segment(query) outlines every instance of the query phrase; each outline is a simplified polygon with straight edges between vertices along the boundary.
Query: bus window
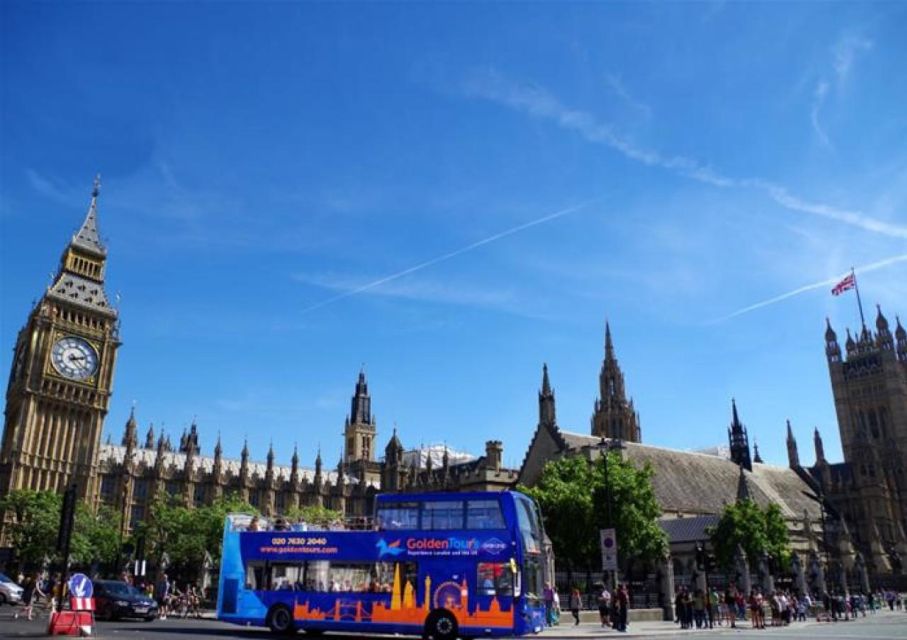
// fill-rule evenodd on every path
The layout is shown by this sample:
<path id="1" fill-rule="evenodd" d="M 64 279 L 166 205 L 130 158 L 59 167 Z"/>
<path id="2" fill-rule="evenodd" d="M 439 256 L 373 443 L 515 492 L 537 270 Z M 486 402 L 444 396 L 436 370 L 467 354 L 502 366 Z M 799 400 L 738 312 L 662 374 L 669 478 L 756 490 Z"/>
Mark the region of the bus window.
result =
<path id="1" fill-rule="evenodd" d="M 427 501 L 422 504 L 421 523 L 421 529 L 426 530 L 439 530 L 462 529 L 464 526 L 464 505 L 463 501 Z"/>
<path id="2" fill-rule="evenodd" d="M 479 563 L 477 570 L 478 572 L 477 577 L 478 593 L 481 595 L 500 596 L 513 596 L 513 574 L 509 563 Z"/>
<path id="3" fill-rule="evenodd" d="M 498 500 L 470 500 L 467 502 L 466 523 L 466 529 L 504 529 L 506 527 Z"/>
<path id="4" fill-rule="evenodd" d="M 265 563 L 257 563 L 253 562 L 246 565 L 245 584 L 245 589 L 254 590 L 262 590 L 267 588 L 265 581 L 266 574 L 265 567 Z"/>
<path id="5" fill-rule="evenodd" d="M 529 553 L 540 553 L 542 548 L 541 531 L 533 503 L 525 499 L 517 499 L 515 502 L 516 506 L 518 525 L 522 539 L 525 551 Z"/>
<path id="6" fill-rule="evenodd" d="M 271 565 L 271 590 L 295 590 L 301 588 L 304 573 L 302 565 L 295 564 L 275 563 Z"/>
<path id="7" fill-rule="evenodd" d="M 304 590 L 308 591 L 325 592 L 330 590 L 329 573 L 330 562 L 326 560 L 319 560 L 306 563 L 306 569 L 304 577 Z"/>
<path id="8" fill-rule="evenodd" d="M 528 556 L 524 559 L 523 576 L 523 591 L 528 602 L 537 602 L 543 591 L 543 576 L 541 563 L 538 556 Z"/>
<path id="9" fill-rule="evenodd" d="M 418 529 L 418 504 L 413 502 L 400 503 L 398 502 L 389 502 L 379 504 L 376 515 L 376 522 L 378 530 L 409 529 Z"/>

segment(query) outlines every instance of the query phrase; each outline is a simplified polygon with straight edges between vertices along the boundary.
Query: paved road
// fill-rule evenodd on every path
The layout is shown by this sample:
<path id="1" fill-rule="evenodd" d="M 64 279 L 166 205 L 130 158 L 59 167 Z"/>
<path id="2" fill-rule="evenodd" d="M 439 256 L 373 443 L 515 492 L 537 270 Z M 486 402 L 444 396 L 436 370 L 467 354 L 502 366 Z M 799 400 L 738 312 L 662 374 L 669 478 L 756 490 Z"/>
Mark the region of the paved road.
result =
<path id="1" fill-rule="evenodd" d="M 583 640 L 597 638 L 675 638 L 708 637 L 747 640 L 753 638 L 777 640 L 801 640 L 819 638 L 830 640 L 890 640 L 907 639 L 907 612 L 892 613 L 885 612 L 857 621 L 819 624 L 812 621 L 781 628 L 770 628 L 763 630 L 717 628 L 709 631 L 682 631 L 672 624 L 658 622 L 633 624 L 630 633 L 618 633 L 612 630 L 603 630 L 594 625 L 583 625 L 579 627 L 561 626 L 537 636 L 539 640 Z M 173 639 L 196 640 L 232 638 L 259 640 L 272 638 L 265 629 L 243 628 L 210 620 L 193 620 L 169 619 L 150 622 L 99 622 L 95 630 L 95 637 L 111 640 L 169 640 Z M 46 629 L 46 617 L 39 621 L 13 620 L 11 607 L 3 607 L 0 611 L 0 638 L 42 637 Z M 327 634 L 324 640 L 363 640 L 369 636 L 361 635 Z"/>

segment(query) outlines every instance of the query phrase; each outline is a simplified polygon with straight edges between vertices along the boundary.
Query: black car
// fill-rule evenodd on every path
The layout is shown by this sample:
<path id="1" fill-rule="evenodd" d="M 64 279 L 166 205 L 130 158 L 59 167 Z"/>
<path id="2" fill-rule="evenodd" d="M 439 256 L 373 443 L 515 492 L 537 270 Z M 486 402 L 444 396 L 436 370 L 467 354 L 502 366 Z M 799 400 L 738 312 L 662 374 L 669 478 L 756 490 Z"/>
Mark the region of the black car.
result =
<path id="1" fill-rule="evenodd" d="M 106 580 L 98 580 L 93 583 L 96 613 L 97 617 L 111 620 L 121 618 L 141 618 L 147 621 L 157 618 L 158 608 L 155 601 L 134 587 L 122 581 Z"/>

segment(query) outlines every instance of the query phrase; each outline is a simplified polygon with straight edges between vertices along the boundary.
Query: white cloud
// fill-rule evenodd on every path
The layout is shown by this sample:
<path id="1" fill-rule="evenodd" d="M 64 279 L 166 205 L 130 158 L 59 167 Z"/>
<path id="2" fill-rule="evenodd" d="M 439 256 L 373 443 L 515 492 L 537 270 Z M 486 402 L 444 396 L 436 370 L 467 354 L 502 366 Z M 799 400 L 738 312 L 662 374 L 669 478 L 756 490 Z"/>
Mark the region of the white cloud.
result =
<path id="1" fill-rule="evenodd" d="M 836 44 L 833 49 L 834 57 L 834 70 L 839 84 L 845 82 L 849 75 L 853 67 L 857 54 L 862 51 L 867 51 L 871 49 L 873 45 L 872 41 L 860 36 L 849 35 L 841 38 Z"/>
<path id="2" fill-rule="evenodd" d="M 832 59 L 833 79 L 829 80 L 826 73 L 818 80 L 813 95 L 810 113 L 811 124 L 815 133 L 824 146 L 831 149 L 833 145 L 827 132 L 820 122 L 819 114 L 825 104 L 831 88 L 840 91 L 848 79 L 854 66 L 857 55 L 861 52 L 871 50 L 873 42 L 860 36 L 848 35 L 840 38 L 832 48 Z"/>
<path id="3" fill-rule="evenodd" d="M 862 211 L 843 209 L 829 204 L 809 201 L 790 192 L 786 187 L 759 177 L 741 178 L 729 177 L 691 157 L 679 155 L 665 155 L 658 151 L 639 146 L 621 135 L 611 123 L 601 122 L 587 112 L 569 108 L 542 88 L 513 82 L 496 72 L 492 71 L 469 77 L 463 86 L 467 95 L 489 100 L 529 114 L 535 117 L 553 121 L 560 127 L 575 132 L 590 142 L 610 147 L 629 159 L 647 166 L 656 167 L 699 182 L 722 188 L 752 188 L 762 191 L 777 203 L 788 210 L 819 216 L 875 233 L 907 240 L 907 227 L 876 219 Z"/>
<path id="4" fill-rule="evenodd" d="M 650 106 L 638 100 L 632 96 L 625 86 L 620 76 L 612 74 L 607 74 L 605 78 L 609 86 L 615 94 L 623 100 L 627 105 L 647 118 L 651 116 L 652 110 Z"/>
<path id="5" fill-rule="evenodd" d="M 813 129 L 823 144 L 828 148 L 832 148 L 831 142 L 819 119 L 819 113 L 828 93 L 829 84 L 821 80 L 816 87 L 811 110 L 811 121 Z"/>

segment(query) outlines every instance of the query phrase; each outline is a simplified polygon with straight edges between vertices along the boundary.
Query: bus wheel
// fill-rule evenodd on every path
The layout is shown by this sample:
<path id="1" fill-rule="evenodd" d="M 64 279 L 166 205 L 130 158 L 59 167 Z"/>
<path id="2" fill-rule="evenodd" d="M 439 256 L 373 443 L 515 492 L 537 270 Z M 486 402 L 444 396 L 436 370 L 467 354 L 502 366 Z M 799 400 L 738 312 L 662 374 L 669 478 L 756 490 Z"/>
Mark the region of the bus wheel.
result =
<path id="1" fill-rule="evenodd" d="M 283 605 L 275 605 L 269 612 L 267 619 L 267 625 L 274 634 L 287 635 L 294 632 L 293 621 L 292 615 L 289 609 Z"/>
<path id="2" fill-rule="evenodd" d="M 458 628 L 457 621 L 451 613 L 445 610 L 438 610 L 431 613 L 425 623 L 425 637 L 435 640 L 453 640 L 457 638 L 458 634 Z"/>

